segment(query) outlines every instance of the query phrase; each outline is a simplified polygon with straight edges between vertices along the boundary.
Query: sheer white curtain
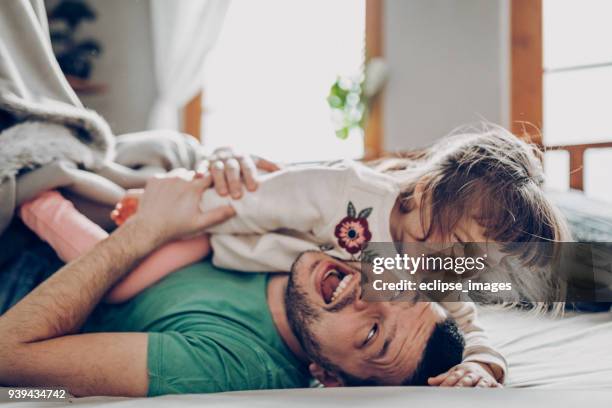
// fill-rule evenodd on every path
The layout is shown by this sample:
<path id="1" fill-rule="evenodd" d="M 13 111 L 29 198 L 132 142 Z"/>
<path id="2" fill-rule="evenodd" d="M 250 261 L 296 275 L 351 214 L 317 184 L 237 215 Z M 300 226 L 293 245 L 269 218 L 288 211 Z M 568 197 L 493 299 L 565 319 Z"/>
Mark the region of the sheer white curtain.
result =
<path id="1" fill-rule="evenodd" d="M 164 128 L 178 130 L 180 125 L 179 114 L 181 107 L 197 94 L 202 84 L 202 71 L 206 57 L 216 41 L 222 25 L 230 0 L 152 0 L 151 5 L 154 58 L 158 95 L 149 116 L 149 128 Z"/>

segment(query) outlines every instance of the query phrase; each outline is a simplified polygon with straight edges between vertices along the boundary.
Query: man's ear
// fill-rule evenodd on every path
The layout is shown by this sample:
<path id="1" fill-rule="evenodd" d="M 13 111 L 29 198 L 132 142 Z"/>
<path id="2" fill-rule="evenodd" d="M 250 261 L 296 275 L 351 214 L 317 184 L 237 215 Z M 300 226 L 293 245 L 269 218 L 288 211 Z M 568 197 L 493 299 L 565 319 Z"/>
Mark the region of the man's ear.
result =
<path id="1" fill-rule="evenodd" d="M 309 370 L 312 376 L 318 380 L 322 384 L 326 387 L 339 387 L 344 385 L 340 377 L 335 374 L 328 371 L 323 368 L 314 362 L 309 365 Z"/>

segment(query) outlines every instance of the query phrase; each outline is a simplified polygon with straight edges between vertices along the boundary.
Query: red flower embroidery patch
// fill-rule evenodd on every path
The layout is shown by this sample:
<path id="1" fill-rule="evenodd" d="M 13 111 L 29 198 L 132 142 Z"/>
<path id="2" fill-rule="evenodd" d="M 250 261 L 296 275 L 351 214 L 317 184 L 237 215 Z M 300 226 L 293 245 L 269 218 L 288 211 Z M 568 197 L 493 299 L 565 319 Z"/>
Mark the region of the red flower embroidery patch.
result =
<path id="1" fill-rule="evenodd" d="M 369 207 L 362 210 L 357 215 L 353 203 L 349 201 L 347 208 L 347 216 L 338 223 L 335 228 L 335 236 L 337 237 L 339 245 L 351 254 L 355 254 L 361 251 L 370 240 L 371 238 L 371 234 L 368 223 L 367 218 L 371 213 L 373 209 Z"/>

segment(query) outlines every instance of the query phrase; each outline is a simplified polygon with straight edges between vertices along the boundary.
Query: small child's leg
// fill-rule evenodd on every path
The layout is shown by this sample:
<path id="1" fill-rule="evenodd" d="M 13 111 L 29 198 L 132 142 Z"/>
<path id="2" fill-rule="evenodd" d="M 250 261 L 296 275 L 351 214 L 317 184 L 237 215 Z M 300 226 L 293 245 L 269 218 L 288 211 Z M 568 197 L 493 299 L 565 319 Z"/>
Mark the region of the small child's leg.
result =
<path id="1" fill-rule="evenodd" d="M 74 208 L 73 204 L 56 191 L 49 191 L 43 193 L 20 207 L 20 216 L 25 224 L 43 240 L 47 242 L 64 262 L 69 262 L 92 248 L 100 241 L 108 237 L 108 233 Z"/>

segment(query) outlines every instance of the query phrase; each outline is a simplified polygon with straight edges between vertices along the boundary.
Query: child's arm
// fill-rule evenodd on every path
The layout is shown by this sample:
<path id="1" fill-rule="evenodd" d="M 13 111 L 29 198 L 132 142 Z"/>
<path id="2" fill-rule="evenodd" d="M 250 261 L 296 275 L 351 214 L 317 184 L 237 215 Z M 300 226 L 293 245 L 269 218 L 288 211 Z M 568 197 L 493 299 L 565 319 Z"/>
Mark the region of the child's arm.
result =
<path id="1" fill-rule="evenodd" d="M 256 191 L 246 192 L 242 198 L 236 200 L 219 196 L 214 189 L 209 189 L 204 192 L 200 206 L 202 211 L 222 205 L 230 204 L 236 210 L 236 216 L 209 229 L 212 234 L 262 234 L 281 229 L 285 229 L 316 234 L 318 229 L 326 225 L 330 215 L 329 211 L 340 207 L 338 201 L 347 187 L 349 176 L 354 176 L 355 171 L 349 167 L 334 167 L 319 166 L 315 167 L 300 167 L 288 168 L 262 176 Z"/>
<path id="2" fill-rule="evenodd" d="M 49 243 L 64 262 L 69 262 L 92 248 L 100 241 L 104 240 L 108 235 L 105 231 L 75 209 L 71 202 L 67 200 L 57 191 L 49 191 L 22 205 L 20 209 L 20 215 L 25 224 L 43 240 Z M 146 258 L 128 275 L 121 281 L 107 294 L 106 301 L 112 303 L 119 303 L 127 300 L 173 271 L 196 261 L 208 254 L 210 248 L 207 236 L 169 243 L 154 252 Z"/>
<path id="3" fill-rule="evenodd" d="M 462 363 L 448 371 L 430 380 L 430 385 L 438 385 L 485 386 L 496 386 L 503 383 L 507 370 L 507 363 L 503 356 L 491 346 L 483 327 L 477 323 L 477 312 L 475 304 L 470 302 L 443 302 L 441 304 L 456 322 L 464 334 L 466 344 Z M 478 384 L 480 379 L 487 380 L 482 384 Z"/>
<path id="4" fill-rule="evenodd" d="M 183 267 L 196 262 L 208 255 L 210 248 L 208 236 L 205 235 L 194 238 L 178 241 L 171 242 L 159 248 L 147 257 L 131 272 L 127 275 L 110 290 L 105 297 L 105 302 L 110 303 L 122 303 L 132 298 L 167 275 Z"/>

